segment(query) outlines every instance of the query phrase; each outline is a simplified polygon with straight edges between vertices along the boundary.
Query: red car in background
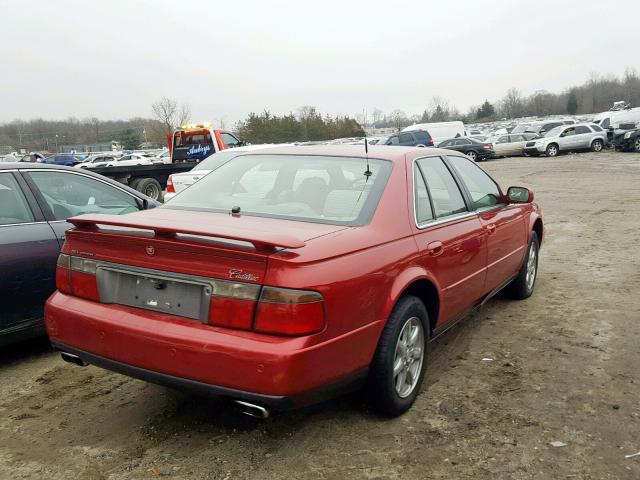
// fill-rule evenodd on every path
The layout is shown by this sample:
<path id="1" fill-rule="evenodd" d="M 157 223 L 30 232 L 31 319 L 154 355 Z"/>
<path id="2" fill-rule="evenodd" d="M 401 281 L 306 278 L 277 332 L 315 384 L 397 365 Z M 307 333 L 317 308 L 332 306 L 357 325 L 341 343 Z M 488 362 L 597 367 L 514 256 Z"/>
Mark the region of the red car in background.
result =
<path id="1" fill-rule="evenodd" d="M 370 404 L 386 415 L 398 415 L 407 410 L 418 396 L 426 365 L 427 343 L 505 287 L 515 299 L 530 297 L 535 285 L 539 249 L 543 236 L 541 211 L 528 188 L 512 187 L 505 191 L 469 158 L 446 149 L 371 147 L 367 156 L 362 146 L 282 147 L 242 154 L 217 169 L 161 207 L 124 216 L 83 215 L 70 220 L 76 228 L 69 231 L 57 267 L 57 291 L 46 303 L 46 324 L 52 342 L 68 362 L 92 364 L 157 383 L 230 398 L 247 414 L 266 417 L 271 409 L 287 409 L 318 401 L 346 390 L 364 386 Z"/>

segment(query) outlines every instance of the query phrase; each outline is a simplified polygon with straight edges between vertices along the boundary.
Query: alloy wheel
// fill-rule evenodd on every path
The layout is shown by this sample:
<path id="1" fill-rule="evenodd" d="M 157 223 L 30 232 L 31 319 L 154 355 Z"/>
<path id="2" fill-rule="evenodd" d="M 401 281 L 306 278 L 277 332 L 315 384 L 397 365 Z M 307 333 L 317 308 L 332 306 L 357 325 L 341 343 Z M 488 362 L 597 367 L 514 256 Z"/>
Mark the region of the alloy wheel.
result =
<path id="1" fill-rule="evenodd" d="M 424 334 L 422 322 L 418 317 L 410 317 L 404 324 L 399 335 L 396 343 L 393 367 L 393 381 L 395 390 L 400 398 L 405 398 L 411 395 L 419 381 L 421 372 L 423 365 L 425 345 L 424 344 Z"/>
<path id="2" fill-rule="evenodd" d="M 474 151 L 470 151 L 466 154 L 471 160 L 476 161 L 477 157 L 477 155 Z"/>
<path id="3" fill-rule="evenodd" d="M 530 246 L 529 251 L 527 263 L 526 279 L 526 285 L 528 290 L 532 289 L 536 278 L 537 270 L 537 252 L 536 247 L 533 241 Z"/>
<path id="4" fill-rule="evenodd" d="M 602 146 L 603 147 L 601 142 L 596 140 L 593 144 L 593 149 L 595 152 L 599 152 L 602 150 Z"/>
<path id="5" fill-rule="evenodd" d="M 640 137 L 636 139 L 635 144 L 635 151 L 640 153 Z"/>

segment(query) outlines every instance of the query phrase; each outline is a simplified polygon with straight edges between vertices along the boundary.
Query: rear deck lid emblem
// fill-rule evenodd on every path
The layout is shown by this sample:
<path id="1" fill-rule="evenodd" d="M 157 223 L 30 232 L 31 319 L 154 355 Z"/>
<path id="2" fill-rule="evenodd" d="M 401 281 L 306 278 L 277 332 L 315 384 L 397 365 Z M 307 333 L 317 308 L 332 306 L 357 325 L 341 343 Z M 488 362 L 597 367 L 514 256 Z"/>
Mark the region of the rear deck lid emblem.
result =
<path id="1" fill-rule="evenodd" d="M 148 255 L 153 256 L 155 253 L 155 249 L 153 246 L 149 245 L 147 246 L 146 246 L 145 250 Z"/>

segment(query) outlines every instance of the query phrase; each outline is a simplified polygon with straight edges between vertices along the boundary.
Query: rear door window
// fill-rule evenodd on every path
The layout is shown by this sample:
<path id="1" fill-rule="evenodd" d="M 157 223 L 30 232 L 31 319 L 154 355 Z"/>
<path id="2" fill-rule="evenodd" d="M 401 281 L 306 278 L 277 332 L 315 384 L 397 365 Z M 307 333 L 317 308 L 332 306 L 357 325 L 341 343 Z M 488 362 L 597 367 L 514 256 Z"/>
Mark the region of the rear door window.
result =
<path id="1" fill-rule="evenodd" d="M 412 135 L 410 134 L 400 134 L 399 137 L 399 142 L 402 143 L 410 143 L 414 142 L 414 139 Z"/>
<path id="2" fill-rule="evenodd" d="M 434 218 L 430 201 L 426 185 L 419 168 L 415 167 L 414 170 L 414 184 L 415 206 L 416 221 L 418 225 L 420 225 Z"/>
<path id="3" fill-rule="evenodd" d="M 22 191 L 12 173 L 0 173 L 0 225 L 20 224 L 33 222 L 34 218 Z"/>
<path id="4" fill-rule="evenodd" d="M 419 140 L 427 140 L 431 139 L 431 137 L 428 132 L 424 131 L 416 131 L 415 133 L 414 131 L 415 138 Z"/>
<path id="5" fill-rule="evenodd" d="M 88 213 L 102 213 L 121 214 L 136 211 L 140 209 L 135 197 L 119 189 L 104 182 L 83 175 L 70 173 L 42 171 L 43 172 L 30 172 L 26 174 L 35 184 L 43 197 L 55 220 L 62 221 L 72 216 Z"/>
<path id="6" fill-rule="evenodd" d="M 467 208 L 460 190 L 454 178 L 440 157 L 428 157 L 419 159 L 416 162 L 422 174 L 426 181 L 435 212 L 435 217 L 440 218 L 458 214 L 467 211 Z"/>
<path id="7" fill-rule="evenodd" d="M 586 126 L 576 126 L 575 129 L 575 134 L 586 134 L 591 133 L 590 129 Z"/>

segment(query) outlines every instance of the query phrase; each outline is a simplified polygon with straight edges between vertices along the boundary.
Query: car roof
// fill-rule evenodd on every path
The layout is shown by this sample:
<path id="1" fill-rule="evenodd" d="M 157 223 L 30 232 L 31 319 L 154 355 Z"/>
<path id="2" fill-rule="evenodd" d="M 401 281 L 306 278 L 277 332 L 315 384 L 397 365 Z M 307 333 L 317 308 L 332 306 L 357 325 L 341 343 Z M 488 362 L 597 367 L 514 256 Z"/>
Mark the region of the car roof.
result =
<path id="1" fill-rule="evenodd" d="M 267 152 L 259 151 L 249 152 L 243 152 L 247 155 L 258 155 L 262 154 L 279 155 L 331 156 L 362 158 L 366 157 L 364 145 L 357 145 L 340 144 L 336 145 L 312 145 L 285 147 L 277 147 L 269 148 Z M 414 158 L 419 156 L 432 155 L 452 155 L 452 150 L 441 149 L 430 147 L 416 147 L 386 146 L 370 145 L 368 148 L 368 158 L 377 159 L 389 160 L 394 162 L 403 161 L 409 156 Z"/>

